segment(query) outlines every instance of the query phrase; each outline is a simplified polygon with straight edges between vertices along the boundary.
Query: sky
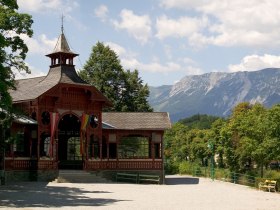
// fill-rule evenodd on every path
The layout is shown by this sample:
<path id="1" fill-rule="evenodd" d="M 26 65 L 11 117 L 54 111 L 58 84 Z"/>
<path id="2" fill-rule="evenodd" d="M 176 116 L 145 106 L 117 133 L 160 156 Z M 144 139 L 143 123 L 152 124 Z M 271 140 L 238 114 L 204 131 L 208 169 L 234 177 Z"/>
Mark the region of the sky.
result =
<path id="1" fill-rule="evenodd" d="M 80 55 L 74 60 L 77 72 L 83 68 L 90 56 L 93 47 L 99 40 L 116 52 L 124 69 L 137 70 L 144 83 L 150 86 L 173 85 L 186 75 L 197 75 L 209 72 L 222 72 L 253 71 L 271 67 L 280 67 L 280 0 L 164 0 L 34 0 L 18 0 L 19 12 L 31 14 L 34 22 L 32 26 L 34 33 L 32 38 L 22 36 L 28 46 L 29 50 L 26 61 L 32 73 L 28 75 L 23 73 L 17 73 L 15 78 L 22 78 L 46 75 L 49 69 L 50 61 L 45 55 L 52 52 L 61 32 L 61 16 L 64 16 L 63 26 L 65 35 L 72 51 Z"/>

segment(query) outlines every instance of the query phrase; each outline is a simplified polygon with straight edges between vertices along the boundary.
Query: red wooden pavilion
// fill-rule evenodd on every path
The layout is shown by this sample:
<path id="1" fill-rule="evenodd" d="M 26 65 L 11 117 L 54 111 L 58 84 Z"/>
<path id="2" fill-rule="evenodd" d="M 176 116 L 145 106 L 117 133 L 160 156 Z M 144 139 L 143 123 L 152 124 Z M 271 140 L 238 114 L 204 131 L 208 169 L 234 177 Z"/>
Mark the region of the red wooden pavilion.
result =
<path id="1" fill-rule="evenodd" d="M 51 180 L 57 176 L 59 169 L 72 169 L 92 171 L 109 171 L 113 172 L 124 171 L 144 171 L 159 174 L 162 180 L 164 172 L 163 163 L 163 138 L 164 130 L 170 128 L 170 120 L 167 112 L 102 112 L 103 107 L 111 106 L 111 102 L 98 89 L 82 80 L 76 73 L 73 60 L 78 55 L 71 51 L 62 30 L 53 52 L 47 55 L 52 60 L 47 76 L 17 80 L 17 90 L 11 90 L 10 93 L 13 99 L 13 106 L 23 112 L 23 116 L 17 116 L 11 127 L 11 138 L 5 153 L 5 164 L 6 177 L 11 180 L 23 180 L 33 175 L 38 180 Z"/>

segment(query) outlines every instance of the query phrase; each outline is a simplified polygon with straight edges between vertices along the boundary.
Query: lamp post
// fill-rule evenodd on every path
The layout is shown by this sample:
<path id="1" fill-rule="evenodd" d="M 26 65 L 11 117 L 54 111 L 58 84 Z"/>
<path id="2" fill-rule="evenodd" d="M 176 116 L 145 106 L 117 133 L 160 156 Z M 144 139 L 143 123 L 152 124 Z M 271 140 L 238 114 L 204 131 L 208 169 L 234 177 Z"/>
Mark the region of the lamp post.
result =
<path id="1" fill-rule="evenodd" d="M 214 162 L 214 145 L 212 141 L 209 141 L 208 146 L 208 147 L 211 151 L 211 156 L 210 171 L 210 176 L 213 182 L 214 180 L 215 173 Z"/>

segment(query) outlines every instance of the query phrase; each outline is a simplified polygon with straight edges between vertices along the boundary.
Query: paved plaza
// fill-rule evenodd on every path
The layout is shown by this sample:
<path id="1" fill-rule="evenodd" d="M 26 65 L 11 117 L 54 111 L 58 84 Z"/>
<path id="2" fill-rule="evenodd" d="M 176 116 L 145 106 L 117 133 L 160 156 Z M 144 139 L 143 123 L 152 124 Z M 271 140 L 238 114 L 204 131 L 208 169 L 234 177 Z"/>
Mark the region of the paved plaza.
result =
<path id="1" fill-rule="evenodd" d="M 129 209 L 174 210 L 186 209 L 191 210 L 280 210 L 280 194 L 260 191 L 244 186 L 201 178 L 197 178 L 186 176 L 175 176 L 167 176 L 166 185 L 146 185 L 118 183 L 104 184 L 53 183 L 35 182 L 16 183 L 3 186 L 0 186 L 0 209 L 23 209 L 27 210 L 38 209 L 73 209 L 77 210 L 102 209 Z"/>

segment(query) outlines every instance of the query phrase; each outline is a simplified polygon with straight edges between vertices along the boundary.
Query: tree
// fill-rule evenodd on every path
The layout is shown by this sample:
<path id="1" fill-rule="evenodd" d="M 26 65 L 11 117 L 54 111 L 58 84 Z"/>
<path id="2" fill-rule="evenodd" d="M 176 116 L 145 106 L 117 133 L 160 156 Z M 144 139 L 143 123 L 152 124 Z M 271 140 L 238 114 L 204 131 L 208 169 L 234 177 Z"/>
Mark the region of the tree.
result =
<path id="1" fill-rule="evenodd" d="M 266 140 L 270 142 L 266 147 L 268 151 L 267 155 L 268 155 L 270 160 L 280 160 L 280 104 L 276 104 L 278 105 L 274 105 L 269 111 L 268 109 L 267 118 L 267 124 L 269 124 L 267 131 L 266 131 L 270 137 L 269 141 L 268 139 Z"/>
<path id="2" fill-rule="evenodd" d="M 128 70 L 126 73 L 126 77 L 125 88 L 123 96 L 123 100 L 122 109 L 121 111 L 138 111 L 142 112 L 149 111 L 153 111 L 153 110 L 148 103 L 147 99 L 149 95 L 149 89 L 147 85 L 148 84 L 143 85 L 143 81 L 140 77 L 139 79 L 139 74 L 138 70 L 130 71 Z"/>
<path id="3" fill-rule="evenodd" d="M 187 160 L 189 155 L 189 145 L 188 138 L 187 134 L 189 130 L 186 126 L 178 122 L 173 125 L 171 129 L 167 130 L 165 133 L 165 154 L 166 158 L 171 160 L 172 161 L 178 161 Z"/>
<path id="4" fill-rule="evenodd" d="M 220 118 L 219 118 L 212 123 L 211 128 L 211 132 L 209 132 L 210 138 L 213 141 L 214 145 L 215 153 L 218 154 L 218 160 L 217 160 L 219 168 L 224 168 L 224 163 L 225 145 L 225 139 L 221 132 L 222 128 L 226 125 L 226 121 L 224 119 Z"/>
<path id="5" fill-rule="evenodd" d="M 10 89 L 15 89 L 15 85 L 13 69 L 29 72 L 28 68 L 24 62 L 28 49 L 26 45 L 20 36 L 24 34 L 31 37 L 33 32 L 31 26 L 33 22 L 30 15 L 26 14 L 21 14 L 17 12 L 18 6 L 16 0 L 0 0 L 0 163 L 2 163 L 4 155 L 3 151 L 5 135 L 5 131 L 10 120 L 11 116 L 10 112 L 12 111 L 12 99 L 8 91 Z M 0 164 L 3 167 L 4 164 Z"/>
<path id="6" fill-rule="evenodd" d="M 219 119 L 219 117 L 203 114 L 196 114 L 190 117 L 179 120 L 180 123 L 184 124 L 190 128 L 193 129 L 193 128 L 202 129 L 210 129 L 212 124 L 215 120 Z"/>
<path id="7" fill-rule="evenodd" d="M 149 91 L 147 85 L 143 85 L 143 81 L 139 78 L 139 74 L 137 70 L 133 71 L 124 71 L 119 59 L 116 53 L 107 46 L 100 42 L 99 42 L 92 48 L 92 52 L 88 60 L 82 70 L 79 72 L 79 76 L 90 84 L 95 86 L 98 89 L 113 103 L 113 107 L 108 110 L 113 111 L 152 111 L 152 110 L 148 103 L 147 98 L 149 95 Z"/>
<path id="8" fill-rule="evenodd" d="M 26 45 L 20 36 L 24 34 L 31 37 L 33 33 L 31 26 L 33 22 L 30 15 L 26 14 L 21 14 L 17 12 L 18 8 L 17 1 L 15 0 L 0 0 L 0 64 L 0 108 L 6 110 L 7 112 L 11 110 L 12 105 L 12 101 L 11 97 L 8 92 L 9 89 L 15 88 L 14 74 L 12 69 L 16 69 L 20 71 L 24 71 L 29 72 L 28 68 L 24 62 L 28 49 Z"/>

